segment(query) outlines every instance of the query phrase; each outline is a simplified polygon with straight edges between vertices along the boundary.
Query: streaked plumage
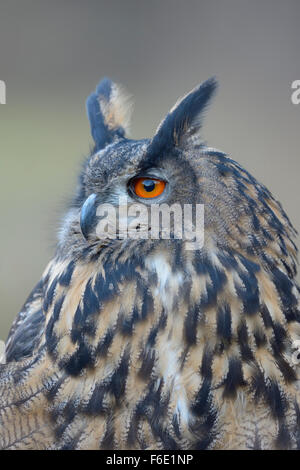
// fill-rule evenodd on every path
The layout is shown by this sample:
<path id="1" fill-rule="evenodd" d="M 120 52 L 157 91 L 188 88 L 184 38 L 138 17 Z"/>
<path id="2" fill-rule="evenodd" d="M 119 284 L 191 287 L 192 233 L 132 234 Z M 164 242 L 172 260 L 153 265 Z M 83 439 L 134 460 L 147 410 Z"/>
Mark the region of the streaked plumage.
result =
<path id="1" fill-rule="evenodd" d="M 125 138 L 128 122 L 127 101 L 118 86 L 105 78 L 86 102 L 96 148 L 82 168 L 76 196 L 62 224 L 56 254 L 13 325 L 6 346 L 6 364 L 0 366 L 0 447 L 34 449 L 251 449 L 296 448 L 300 446 L 300 418 L 299 367 L 294 359 L 294 341 L 300 339 L 299 290 L 295 280 L 297 251 L 294 240 L 296 233 L 280 205 L 265 188 L 237 163 L 221 152 L 207 147 L 199 137 L 202 114 L 217 84 L 211 79 L 195 89 L 174 106 L 151 140 L 134 141 Z M 185 204 L 205 204 L 205 243 L 201 250 L 187 251 L 183 240 L 152 240 L 132 239 L 100 240 L 95 232 L 96 210 L 100 203 L 117 204 L 119 195 L 128 195 L 130 205 L 136 201 L 128 192 L 128 183 L 134 176 L 147 174 L 162 177 L 168 182 L 169 190 L 162 202 Z"/>

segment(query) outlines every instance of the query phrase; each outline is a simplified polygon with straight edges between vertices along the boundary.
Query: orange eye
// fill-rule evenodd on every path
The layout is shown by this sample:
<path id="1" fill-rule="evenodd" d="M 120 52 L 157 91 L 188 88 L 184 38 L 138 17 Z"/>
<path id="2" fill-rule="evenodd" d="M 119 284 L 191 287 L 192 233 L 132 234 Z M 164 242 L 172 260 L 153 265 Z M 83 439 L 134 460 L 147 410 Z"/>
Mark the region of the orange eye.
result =
<path id="1" fill-rule="evenodd" d="M 134 181 L 133 185 L 134 191 L 136 195 L 142 198 L 154 198 L 162 194 L 165 188 L 166 184 L 164 181 L 156 179 L 150 178 L 139 178 Z"/>

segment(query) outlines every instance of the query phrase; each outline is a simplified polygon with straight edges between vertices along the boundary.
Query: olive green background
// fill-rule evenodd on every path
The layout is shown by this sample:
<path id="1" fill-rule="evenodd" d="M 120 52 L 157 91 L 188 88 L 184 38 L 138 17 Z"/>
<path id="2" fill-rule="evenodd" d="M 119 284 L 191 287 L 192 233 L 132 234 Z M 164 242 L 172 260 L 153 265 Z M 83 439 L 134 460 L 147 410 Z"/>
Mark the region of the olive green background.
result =
<path id="1" fill-rule="evenodd" d="M 7 105 L 0 105 L 0 200 L 1 204 L 0 241 L 0 339 L 5 339 L 11 322 L 44 269 L 54 250 L 57 228 L 67 202 L 74 189 L 80 163 L 88 152 L 91 144 L 85 110 L 85 100 L 101 77 L 108 76 L 124 84 L 135 97 L 135 111 L 132 124 L 132 138 L 150 137 L 160 120 L 179 97 L 198 83 L 213 75 L 218 77 L 220 85 L 218 94 L 208 113 L 203 134 L 208 143 L 228 153 L 268 186 L 284 206 L 296 227 L 300 229 L 299 198 L 299 141 L 300 107 L 291 103 L 291 83 L 300 78 L 300 2 L 296 0 L 197 0 L 121 0 L 117 1 L 75 0 L 0 0 L 0 78 L 7 84 Z"/>

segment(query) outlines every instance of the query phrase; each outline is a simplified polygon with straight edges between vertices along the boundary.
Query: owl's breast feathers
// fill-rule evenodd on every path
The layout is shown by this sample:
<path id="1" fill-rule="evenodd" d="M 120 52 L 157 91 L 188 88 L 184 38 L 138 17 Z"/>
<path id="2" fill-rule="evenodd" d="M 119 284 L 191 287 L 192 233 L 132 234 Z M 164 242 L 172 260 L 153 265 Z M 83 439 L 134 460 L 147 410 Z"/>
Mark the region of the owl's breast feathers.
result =
<path id="1" fill-rule="evenodd" d="M 82 257 L 78 260 L 53 260 L 42 279 L 44 321 L 34 355 L 30 355 L 25 347 L 24 359 L 1 366 L 0 435 L 2 447 L 55 448 L 195 448 L 285 448 L 299 445 L 300 414 L 297 387 L 298 374 L 293 361 L 293 342 L 299 338 L 299 291 L 281 267 L 269 271 L 254 260 L 241 254 L 216 250 L 212 253 L 183 251 L 180 244 L 174 243 L 173 249 L 168 251 L 161 248 L 140 254 L 103 250 L 97 258 Z M 26 424 L 27 431 L 22 428 L 16 436 L 11 430 L 17 415 Z M 12 341 L 9 347 L 16 350 Z"/>

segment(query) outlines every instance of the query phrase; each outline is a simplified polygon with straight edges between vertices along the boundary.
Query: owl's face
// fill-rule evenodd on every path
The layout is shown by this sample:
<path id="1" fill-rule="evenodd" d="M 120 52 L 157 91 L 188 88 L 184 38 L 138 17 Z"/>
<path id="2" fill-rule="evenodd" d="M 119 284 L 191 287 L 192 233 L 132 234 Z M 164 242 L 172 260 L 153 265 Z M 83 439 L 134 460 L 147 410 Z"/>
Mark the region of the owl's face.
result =
<path id="1" fill-rule="evenodd" d="M 216 88 L 216 81 L 210 80 L 194 89 L 174 106 L 159 126 L 153 138 L 137 141 L 130 140 L 125 137 L 130 114 L 126 97 L 118 86 L 105 79 L 87 101 L 87 109 L 95 145 L 94 153 L 86 161 L 82 172 L 77 196 L 64 223 L 60 239 L 60 249 L 64 251 L 80 250 L 109 243 L 130 243 L 130 239 L 147 241 L 149 247 L 165 242 L 160 225 L 159 237 L 154 239 L 150 234 L 154 224 L 151 213 L 155 205 L 171 207 L 179 205 L 183 213 L 185 205 L 192 206 L 195 215 L 195 207 L 204 206 L 204 248 L 212 252 L 220 248 L 225 250 L 234 249 L 252 255 L 267 257 L 265 246 L 273 244 L 274 251 L 271 256 L 281 256 L 284 251 L 284 241 L 277 238 L 288 229 L 293 231 L 286 216 L 266 188 L 261 185 L 235 162 L 222 153 L 204 145 L 199 136 L 203 112 Z M 169 237 L 184 245 L 187 240 L 176 236 L 172 219 Z M 110 206 L 113 210 L 111 215 L 107 211 Z M 106 227 L 105 234 L 99 227 L 99 222 L 102 229 Z"/>
<path id="2" fill-rule="evenodd" d="M 81 230 L 86 239 L 94 242 L 98 238 L 102 241 L 105 234 L 98 233 L 100 219 L 104 224 L 103 218 L 99 213 L 102 207 L 105 220 L 112 220 L 108 224 L 107 233 L 110 239 L 124 239 L 124 232 L 121 227 L 125 224 L 128 237 L 140 237 L 144 240 L 150 236 L 154 219 L 151 215 L 151 211 L 154 207 L 166 205 L 170 208 L 176 204 L 183 208 L 187 204 L 194 207 L 197 200 L 200 204 L 198 181 L 195 169 L 185 156 L 181 153 L 168 150 L 165 154 L 161 153 L 155 161 L 149 158 L 148 153 L 151 140 L 135 142 L 131 141 L 123 141 L 112 144 L 94 155 L 88 162 L 84 174 L 84 184 L 85 192 L 81 209 Z M 105 212 L 106 206 L 112 206 L 112 214 Z M 164 226 L 163 216 L 161 216 L 160 225 L 160 232 Z M 113 221 L 117 222 L 114 226 Z M 98 209 L 98 217 L 96 213 Z"/>

